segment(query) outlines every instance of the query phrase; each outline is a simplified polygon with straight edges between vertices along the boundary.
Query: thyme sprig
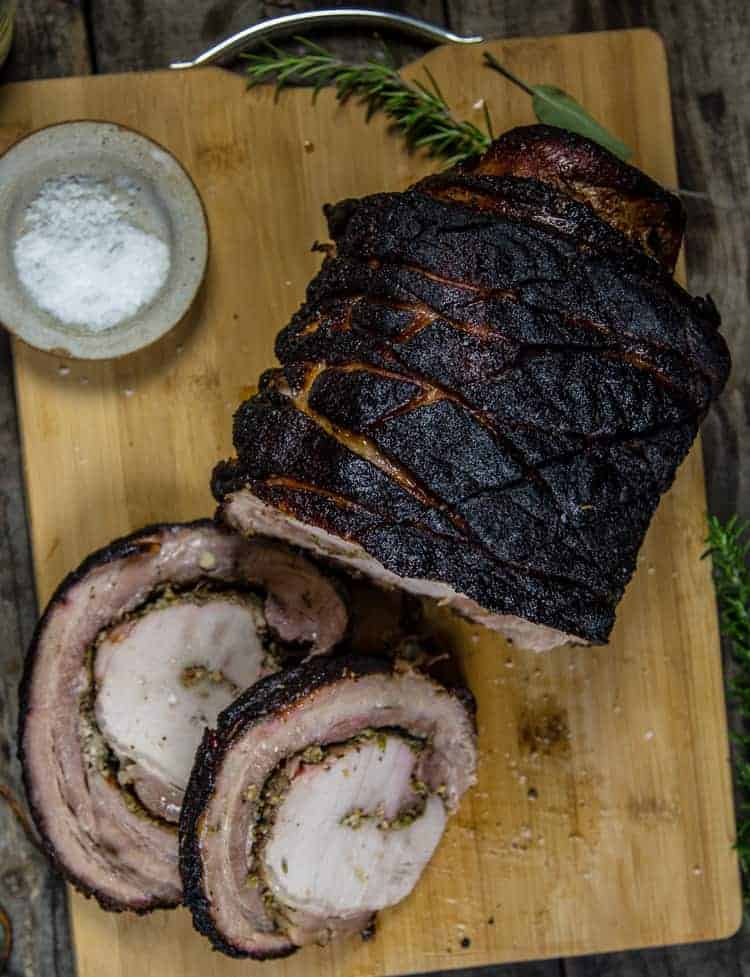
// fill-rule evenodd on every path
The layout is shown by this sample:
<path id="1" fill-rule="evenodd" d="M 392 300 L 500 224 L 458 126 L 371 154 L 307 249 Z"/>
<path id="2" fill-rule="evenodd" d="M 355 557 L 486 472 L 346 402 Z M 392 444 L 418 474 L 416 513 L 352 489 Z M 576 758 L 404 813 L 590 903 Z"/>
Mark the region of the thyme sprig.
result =
<path id="1" fill-rule="evenodd" d="M 724 525 L 716 516 L 709 516 L 708 523 L 707 554 L 712 555 L 715 586 L 719 606 L 721 631 L 730 640 L 732 655 L 736 665 L 735 674 L 729 684 L 729 693 L 738 706 L 741 718 L 746 722 L 750 717 L 750 568 L 747 563 L 750 552 L 750 522 L 741 520 L 735 514 Z M 736 847 L 743 874 L 746 907 L 750 906 L 750 736 L 744 730 L 734 735 L 736 780 L 740 797 L 738 810 Z"/>
<path id="2" fill-rule="evenodd" d="M 249 87 L 268 81 L 275 81 L 277 94 L 288 85 L 304 83 L 313 86 L 313 100 L 323 86 L 334 84 L 338 101 L 343 103 L 354 96 L 366 106 L 368 121 L 376 112 L 382 112 L 390 118 L 411 150 L 424 149 L 430 156 L 442 159 L 450 166 L 480 154 L 487 149 L 493 137 L 489 113 L 484 103 L 486 133 L 470 122 L 455 119 L 432 73 L 425 67 L 426 84 L 419 81 L 411 83 L 401 78 L 390 58 L 385 62 L 370 60 L 357 64 L 345 62 L 320 45 L 302 37 L 295 37 L 295 41 L 302 47 L 302 53 L 289 52 L 268 43 L 260 53 L 246 55 Z"/>

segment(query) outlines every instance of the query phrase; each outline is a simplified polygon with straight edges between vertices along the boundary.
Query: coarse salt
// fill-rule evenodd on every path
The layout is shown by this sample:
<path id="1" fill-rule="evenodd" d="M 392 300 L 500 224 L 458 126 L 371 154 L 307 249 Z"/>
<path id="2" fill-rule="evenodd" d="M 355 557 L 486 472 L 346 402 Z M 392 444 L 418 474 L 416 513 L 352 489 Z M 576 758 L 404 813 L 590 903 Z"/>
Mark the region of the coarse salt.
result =
<path id="1" fill-rule="evenodd" d="M 133 214 L 140 188 L 134 181 L 120 178 L 106 181 L 87 176 L 70 175 L 46 181 L 25 211 L 23 229 L 14 246 L 14 259 L 19 279 L 37 305 L 67 325 L 83 327 L 93 332 L 101 332 L 134 315 L 157 295 L 167 279 L 171 260 L 169 246 L 156 235 L 133 224 Z"/>

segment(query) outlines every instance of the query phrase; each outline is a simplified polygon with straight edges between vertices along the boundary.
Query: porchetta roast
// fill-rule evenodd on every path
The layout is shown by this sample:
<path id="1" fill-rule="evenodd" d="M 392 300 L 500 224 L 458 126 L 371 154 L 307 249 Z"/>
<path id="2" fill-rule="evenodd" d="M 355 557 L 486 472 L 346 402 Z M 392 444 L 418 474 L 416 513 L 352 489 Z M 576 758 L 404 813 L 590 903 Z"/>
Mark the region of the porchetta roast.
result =
<path id="1" fill-rule="evenodd" d="M 372 930 L 375 915 L 409 895 L 436 849 L 449 817 L 477 776 L 476 735 L 472 695 L 446 686 L 384 646 L 378 658 L 355 653 L 340 568 L 415 595 L 434 598 L 531 648 L 606 641 L 650 519 L 727 377 L 730 362 L 711 300 L 690 297 L 672 278 L 684 224 L 678 199 L 592 142 L 550 127 L 534 126 L 503 135 L 479 161 L 422 180 L 408 190 L 345 201 L 327 209 L 332 242 L 303 305 L 276 340 L 280 367 L 269 371 L 235 416 L 235 457 L 216 466 L 212 485 L 219 503 L 218 520 L 152 526 L 96 552 L 62 583 L 37 626 L 22 681 L 19 748 L 31 810 L 46 848 L 69 880 L 109 909 L 143 911 L 184 902 L 214 946 L 234 956 L 279 957 L 305 945 Z M 382 645 L 390 643 L 384 619 L 377 630 Z"/>
<path id="2" fill-rule="evenodd" d="M 46 849 L 70 882 L 109 909 L 142 911 L 179 904 L 182 893 L 178 867 L 177 825 L 184 794 L 202 732 L 244 690 L 284 665 L 288 656 L 325 654 L 341 639 L 347 624 L 346 610 L 336 589 L 307 559 L 281 545 L 262 540 L 247 540 L 207 520 L 191 524 L 154 526 L 117 541 L 90 557 L 60 585 L 42 618 L 28 654 L 21 690 L 19 748 L 31 811 Z"/>
<path id="3" fill-rule="evenodd" d="M 605 643 L 651 517 L 728 375 L 729 359 L 712 302 L 688 295 L 671 277 L 684 230 L 680 202 L 644 175 L 585 138 L 541 125 L 504 134 L 478 161 L 423 180 L 405 192 L 383 193 L 326 208 L 332 243 L 300 309 L 276 340 L 280 368 L 264 373 L 257 393 L 238 408 L 234 426 L 235 459 L 218 464 L 212 482 L 225 521 L 244 533 L 280 537 L 382 582 L 435 598 L 530 648 L 548 648 L 564 642 Z"/>
<path id="4" fill-rule="evenodd" d="M 409 667 L 379 659 L 347 656 L 318 659 L 260 681 L 221 714 L 216 729 L 205 731 L 185 797 L 180 824 L 180 863 L 186 900 L 197 928 L 227 955 L 262 959 L 284 956 L 309 943 L 323 944 L 348 934 L 371 932 L 376 912 L 402 900 L 413 888 L 440 841 L 448 817 L 475 778 L 476 754 L 473 702 L 465 690 L 449 690 Z"/>

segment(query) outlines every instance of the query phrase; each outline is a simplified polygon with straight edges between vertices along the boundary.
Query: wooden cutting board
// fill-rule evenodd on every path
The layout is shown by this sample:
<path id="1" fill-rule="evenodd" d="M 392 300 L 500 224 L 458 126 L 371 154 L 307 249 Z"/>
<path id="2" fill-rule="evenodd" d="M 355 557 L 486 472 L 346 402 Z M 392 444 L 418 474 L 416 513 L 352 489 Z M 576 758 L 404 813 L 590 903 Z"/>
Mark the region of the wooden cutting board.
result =
<path id="1" fill-rule="evenodd" d="M 708 564 L 700 561 L 706 508 L 700 449 L 696 446 L 657 513 L 609 647 L 535 655 L 512 649 L 499 638 L 438 613 L 437 626 L 459 644 L 470 685 L 478 697 L 481 755 L 480 781 L 452 822 L 436 856 L 412 897 L 381 917 L 376 940 L 307 950 L 286 961 L 262 965 L 265 977 L 366 977 L 723 937 L 739 927 L 740 909 L 725 712 L 716 617 Z M 379 118 L 367 125 L 357 105 L 338 107 L 327 92 L 312 109 L 308 92 L 286 92 L 277 105 L 268 89 L 246 93 L 242 79 L 215 68 L 195 73 L 156 73 L 36 82 L 4 88 L 0 102 L 0 143 L 3 147 L 34 128 L 67 119 L 98 118 L 131 125 L 168 147 L 187 167 L 202 194 L 209 218 L 212 251 L 207 282 L 188 320 L 158 345 L 118 363 L 67 363 L 17 344 L 15 362 L 39 599 L 46 600 L 58 579 L 90 550 L 149 521 L 190 518 L 213 511 L 207 480 L 214 461 L 229 454 L 231 413 L 272 360 L 273 338 L 297 305 L 320 260 L 309 245 L 326 234 L 320 206 L 341 197 L 402 188 L 434 166 L 408 154 Z M 659 181 L 676 183 L 667 69 L 661 41 L 652 32 L 631 31 L 492 43 L 486 46 L 527 81 L 562 85 L 636 150 L 636 162 Z M 72 914 L 80 977 L 217 977 L 261 971 L 261 966 L 213 954 L 182 911 L 142 919 L 111 915 L 73 894 Z M 437 49 L 425 58 L 458 115 L 481 122 L 481 96 L 487 96 L 497 129 L 533 121 L 528 98 L 481 65 L 481 49 Z"/>

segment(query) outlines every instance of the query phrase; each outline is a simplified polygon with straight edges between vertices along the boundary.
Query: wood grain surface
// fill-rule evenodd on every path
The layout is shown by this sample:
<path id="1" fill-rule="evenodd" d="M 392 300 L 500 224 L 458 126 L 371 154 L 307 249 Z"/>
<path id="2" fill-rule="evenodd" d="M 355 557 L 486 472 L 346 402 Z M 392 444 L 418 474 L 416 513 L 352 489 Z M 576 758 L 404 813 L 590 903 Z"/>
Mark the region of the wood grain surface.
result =
<path id="1" fill-rule="evenodd" d="M 708 568 L 699 561 L 705 504 L 699 454 L 694 452 L 656 518 L 636 581 L 629 590 L 612 649 L 539 658 L 514 652 L 497 640 L 444 617 L 438 625 L 461 643 L 470 683 L 479 694 L 484 759 L 480 786 L 457 818 L 419 890 L 405 905 L 385 915 L 378 941 L 304 953 L 288 963 L 264 966 L 268 973 L 395 973 L 728 935 L 739 922 L 720 669 Z M 293 309 L 318 261 L 305 246 L 324 232 L 319 205 L 336 197 L 402 186 L 425 170 L 425 162 L 404 155 L 380 123 L 367 129 L 357 108 L 336 109 L 328 95 L 312 114 L 305 93 L 293 93 L 274 108 L 268 92 L 245 96 L 241 82 L 220 71 L 202 75 L 107 78 L 11 88 L 5 92 L 0 139 L 66 117 L 96 116 L 134 125 L 173 149 L 198 181 L 211 221 L 213 249 L 209 279 L 194 313 L 178 333 L 142 354 L 116 364 L 68 366 L 19 346 L 16 357 L 38 583 L 43 600 L 62 573 L 90 549 L 121 532 L 155 518 L 185 518 L 210 509 L 205 478 L 214 459 L 228 452 L 230 411 L 271 358 L 272 336 Z M 636 148 L 643 168 L 668 184 L 675 181 L 668 93 L 661 44 L 651 33 L 508 43 L 492 48 L 528 79 L 562 84 Z M 76 898 L 74 912 L 80 973 L 197 975 L 238 969 L 206 951 L 182 913 L 139 920 L 111 917 Z M 479 67 L 479 53 L 444 48 L 428 56 L 430 65 L 460 114 L 471 117 L 480 94 L 488 95 L 498 127 L 531 120 L 527 100 Z"/>

